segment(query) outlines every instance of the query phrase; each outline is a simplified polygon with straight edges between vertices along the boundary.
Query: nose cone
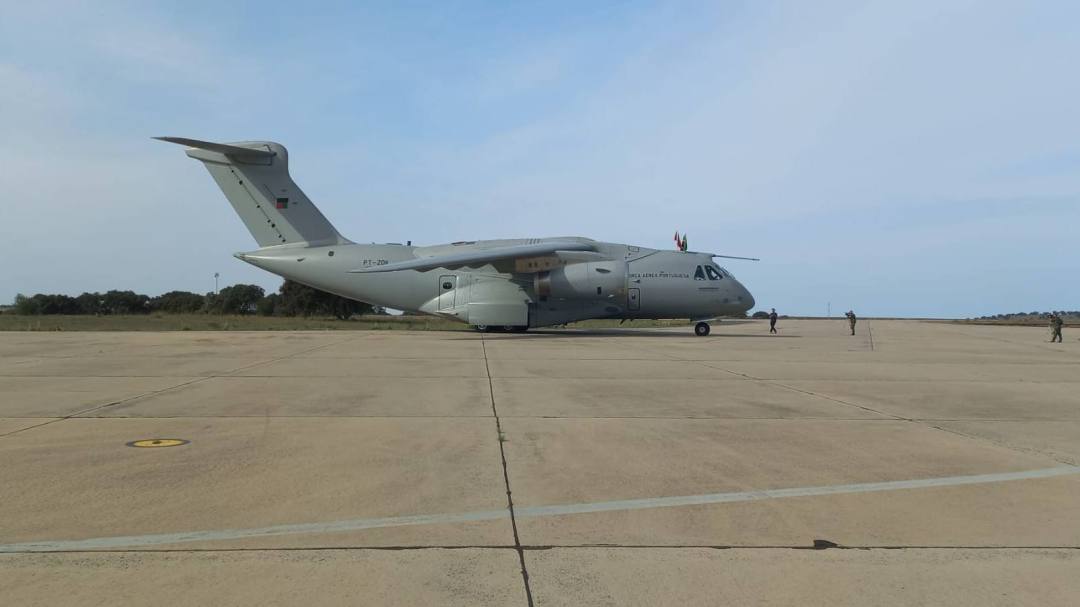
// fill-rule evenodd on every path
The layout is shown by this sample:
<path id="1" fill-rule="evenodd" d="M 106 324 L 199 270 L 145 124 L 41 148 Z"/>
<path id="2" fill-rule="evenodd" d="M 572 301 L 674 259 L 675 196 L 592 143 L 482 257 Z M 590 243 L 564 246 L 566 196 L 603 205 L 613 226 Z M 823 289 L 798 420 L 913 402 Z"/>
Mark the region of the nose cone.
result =
<path id="1" fill-rule="evenodd" d="M 743 312 L 746 312 L 755 307 L 756 303 L 754 298 L 750 292 L 740 283 L 738 285 L 738 289 L 741 294 L 741 298 L 740 303 L 743 307 Z"/>
<path id="2" fill-rule="evenodd" d="M 748 312 L 756 305 L 756 301 L 750 292 L 740 283 L 732 278 L 729 282 L 725 279 L 726 284 L 721 293 L 721 297 L 716 300 L 717 306 L 714 313 L 718 316 L 731 315 L 736 315 Z"/>

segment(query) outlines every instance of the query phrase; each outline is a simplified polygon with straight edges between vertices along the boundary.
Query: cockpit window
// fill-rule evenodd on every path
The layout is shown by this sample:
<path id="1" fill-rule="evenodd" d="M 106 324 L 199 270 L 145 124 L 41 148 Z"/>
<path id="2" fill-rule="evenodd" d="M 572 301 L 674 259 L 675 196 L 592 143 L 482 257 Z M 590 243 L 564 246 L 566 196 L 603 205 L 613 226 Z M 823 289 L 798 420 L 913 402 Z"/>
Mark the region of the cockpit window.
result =
<path id="1" fill-rule="evenodd" d="M 709 280 L 721 280 L 723 277 L 718 270 L 710 266 L 705 266 L 705 271 L 707 272 Z"/>
<path id="2" fill-rule="evenodd" d="M 694 279 L 703 281 L 706 280 L 705 273 L 702 266 L 700 264 L 696 269 Z"/>
<path id="3" fill-rule="evenodd" d="M 734 278 L 734 276 L 728 271 L 724 268 L 719 266 L 713 265 L 714 268 L 720 272 L 722 276 L 730 278 Z"/>

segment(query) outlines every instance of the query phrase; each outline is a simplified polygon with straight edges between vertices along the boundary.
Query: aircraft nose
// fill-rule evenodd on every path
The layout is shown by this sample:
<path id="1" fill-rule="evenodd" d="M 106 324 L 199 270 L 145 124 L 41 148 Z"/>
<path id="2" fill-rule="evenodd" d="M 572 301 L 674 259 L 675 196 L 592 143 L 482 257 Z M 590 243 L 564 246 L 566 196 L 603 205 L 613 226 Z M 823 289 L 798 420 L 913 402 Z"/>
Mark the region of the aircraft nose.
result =
<path id="1" fill-rule="evenodd" d="M 746 308 L 747 311 L 755 307 L 756 303 L 755 299 L 749 291 L 744 289 L 745 292 L 744 301 L 747 307 Z"/>
<path id="2" fill-rule="evenodd" d="M 754 298 L 752 295 L 741 283 L 734 281 L 732 296 L 734 294 L 734 304 L 744 312 L 748 311 L 754 307 L 756 303 Z"/>
<path id="3" fill-rule="evenodd" d="M 720 304 L 720 310 L 716 313 L 720 315 L 749 311 L 756 305 L 756 301 L 750 292 L 740 283 L 733 278 L 722 294 L 722 299 L 717 302 Z"/>
<path id="4" fill-rule="evenodd" d="M 756 303 L 754 298 L 750 292 L 740 283 L 739 285 L 739 289 L 741 292 L 741 303 L 746 307 L 744 311 L 748 311 L 755 307 Z"/>

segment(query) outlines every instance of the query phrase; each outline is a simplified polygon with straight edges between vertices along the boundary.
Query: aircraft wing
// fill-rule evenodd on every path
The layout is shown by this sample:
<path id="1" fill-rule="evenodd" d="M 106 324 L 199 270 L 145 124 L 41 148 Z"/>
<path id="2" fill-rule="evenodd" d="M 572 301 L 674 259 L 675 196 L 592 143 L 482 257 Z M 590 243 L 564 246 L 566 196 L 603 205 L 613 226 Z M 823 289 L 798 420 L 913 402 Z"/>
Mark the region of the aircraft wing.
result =
<path id="1" fill-rule="evenodd" d="M 348 271 L 352 273 L 365 273 L 388 272 L 403 270 L 412 270 L 425 271 L 438 268 L 453 268 L 465 266 L 478 266 L 501 260 L 548 255 L 565 251 L 569 252 L 594 251 L 594 246 L 587 243 L 568 241 L 553 241 L 534 244 L 516 245 L 464 251 L 460 253 L 424 257 L 377 266 L 360 268 Z"/>

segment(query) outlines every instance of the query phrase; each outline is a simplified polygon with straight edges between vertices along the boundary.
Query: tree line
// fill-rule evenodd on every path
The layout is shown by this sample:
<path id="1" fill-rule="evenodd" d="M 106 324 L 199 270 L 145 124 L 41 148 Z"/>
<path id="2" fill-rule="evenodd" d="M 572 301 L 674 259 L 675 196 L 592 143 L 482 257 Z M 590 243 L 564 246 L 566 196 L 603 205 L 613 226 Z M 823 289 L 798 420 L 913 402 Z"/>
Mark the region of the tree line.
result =
<path id="1" fill-rule="evenodd" d="M 1008 320 L 1031 319 L 1040 319 L 1049 317 L 1052 314 L 1056 314 L 1062 317 L 1076 317 L 1080 318 L 1080 310 L 1074 311 L 1068 311 L 1063 310 L 1059 311 L 1043 312 L 1037 311 L 1000 314 L 979 317 L 974 320 Z"/>
<path id="2" fill-rule="evenodd" d="M 83 293 L 77 296 L 53 294 L 16 295 L 13 312 L 22 315 L 104 315 L 165 313 L 186 314 L 200 313 L 211 314 L 256 314 L 266 316 L 331 316 L 344 320 L 356 315 L 386 313 L 383 309 L 316 289 L 287 279 L 276 293 L 267 294 L 261 286 L 247 284 L 238 284 L 205 294 L 183 291 L 172 291 L 153 297 L 128 290 L 112 290 L 102 293 Z"/>

